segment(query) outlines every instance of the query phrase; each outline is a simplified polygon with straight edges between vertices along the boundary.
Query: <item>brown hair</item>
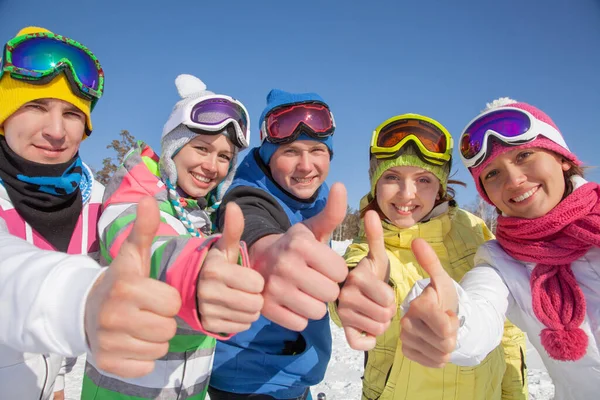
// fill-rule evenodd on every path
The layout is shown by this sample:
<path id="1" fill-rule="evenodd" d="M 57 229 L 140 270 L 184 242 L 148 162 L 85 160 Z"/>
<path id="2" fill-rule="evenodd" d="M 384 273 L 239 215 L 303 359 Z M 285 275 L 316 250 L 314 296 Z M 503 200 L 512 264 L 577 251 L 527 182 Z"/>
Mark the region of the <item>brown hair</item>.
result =
<path id="1" fill-rule="evenodd" d="M 447 202 L 454 201 L 455 193 L 455 189 L 449 185 L 460 185 L 466 187 L 466 183 L 458 180 L 449 179 L 448 182 L 446 191 L 444 194 L 444 189 L 441 183 L 438 194 L 440 198 L 434 203 L 434 208 L 440 204 Z M 383 212 L 378 205 L 376 195 L 360 212 L 360 218 L 363 218 L 367 211 L 372 210 L 377 212 L 381 220 L 385 220 L 387 218 Z"/>
<path id="2" fill-rule="evenodd" d="M 564 172 L 563 174 L 565 182 L 565 191 L 563 195 L 563 199 L 572 193 L 574 189 L 570 178 L 577 175 L 584 177 L 584 171 L 588 168 L 579 166 L 570 160 L 563 159 L 562 161 L 570 165 L 570 169 Z"/>

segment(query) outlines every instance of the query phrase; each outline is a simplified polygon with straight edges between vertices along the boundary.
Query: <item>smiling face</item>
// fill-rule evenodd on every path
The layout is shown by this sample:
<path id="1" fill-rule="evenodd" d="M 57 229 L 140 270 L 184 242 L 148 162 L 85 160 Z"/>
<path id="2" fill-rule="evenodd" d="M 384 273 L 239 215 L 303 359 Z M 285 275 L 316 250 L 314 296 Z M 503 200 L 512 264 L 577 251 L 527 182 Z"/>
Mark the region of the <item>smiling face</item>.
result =
<path id="1" fill-rule="evenodd" d="M 71 160 L 77 152 L 85 132 L 86 117 L 83 112 L 68 102 L 56 99 L 40 99 L 26 103 L 7 119 L 3 124 L 3 128 L 8 146 L 18 155 L 27 160 L 43 164 L 60 164 Z"/>
<path id="2" fill-rule="evenodd" d="M 400 228 L 408 228 L 418 223 L 432 211 L 438 199 L 441 185 L 439 179 L 430 172 L 420 167 L 408 166 L 396 166 L 385 171 L 377 182 L 376 189 L 377 204 L 385 216 L 396 226 Z"/>
<path id="3" fill-rule="evenodd" d="M 540 217 L 545 215 L 561 202 L 565 191 L 565 185 L 564 172 L 570 169 L 571 165 L 565 161 L 557 154 L 547 150 L 538 148 L 516 148 L 493 159 L 480 173 L 479 178 L 486 193 L 495 206 L 508 216 L 531 219 Z"/>
<path id="4" fill-rule="evenodd" d="M 205 196 L 212 190 L 227 176 L 234 153 L 234 146 L 230 140 L 225 136 L 221 134 L 211 135 L 199 134 L 184 146 L 173 158 L 177 172 L 177 185 L 190 196 L 194 198 L 200 198 Z"/>
<path id="5" fill-rule="evenodd" d="M 273 179 L 284 189 L 291 194 L 301 199 L 309 199 L 323 183 L 328 175 L 330 164 L 330 154 L 326 145 L 321 142 L 309 140 L 300 140 L 287 144 L 281 145 L 275 152 L 270 160 L 269 165 Z"/>

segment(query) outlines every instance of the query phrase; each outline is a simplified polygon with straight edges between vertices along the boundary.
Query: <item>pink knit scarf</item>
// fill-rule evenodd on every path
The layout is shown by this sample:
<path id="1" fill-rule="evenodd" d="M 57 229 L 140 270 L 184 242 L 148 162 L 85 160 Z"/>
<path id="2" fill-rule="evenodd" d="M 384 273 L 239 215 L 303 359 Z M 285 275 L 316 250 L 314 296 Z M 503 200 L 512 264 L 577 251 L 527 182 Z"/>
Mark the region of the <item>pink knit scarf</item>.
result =
<path id="1" fill-rule="evenodd" d="M 593 183 L 587 183 L 576 190 L 546 215 L 536 219 L 527 219 L 511 217 L 498 217 L 497 240 L 509 255 L 520 261 L 537 263 L 530 278 L 533 308 L 536 316 L 547 328 L 543 329 L 540 335 L 542 344 L 552 358 L 563 361 L 574 361 L 583 357 L 587 351 L 588 338 L 585 332 L 579 328 L 585 318 L 586 310 L 585 297 L 572 272 L 571 263 L 585 255 L 591 247 L 600 247 L 600 185 Z"/>

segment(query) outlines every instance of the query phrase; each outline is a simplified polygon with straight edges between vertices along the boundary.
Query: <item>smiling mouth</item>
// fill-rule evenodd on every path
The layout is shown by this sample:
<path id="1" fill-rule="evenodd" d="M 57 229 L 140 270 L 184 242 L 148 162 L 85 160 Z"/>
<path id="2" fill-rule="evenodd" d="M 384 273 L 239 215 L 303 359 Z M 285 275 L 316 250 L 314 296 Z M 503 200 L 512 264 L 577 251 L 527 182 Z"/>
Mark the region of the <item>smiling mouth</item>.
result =
<path id="1" fill-rule="evenodd" d="M 37 148 L 44 151 L 57 153 L 65 151 L 67 149 L 61 148 L 51 148 L 40 146 L 34 146 Z"/>
<path id="2" fill-rule="evenodd" d="M 539 190 L 540 187 L 538 186 L 533 188 L 521 195 L 514 198 L 510 198 L 511 202 L 518 203 L 519 203 L 529 198 L 530 197 Z"/>
<path id="3" fill-rule="evenodd" d="M 317 177 L 318 176 L 313 176 L 315 177 L 302 178 L 298 178 L 294 177 L 291 179 L 297 183 L 304 184 L 309 184 L 313 182 Z"/>
<path id="4" fill-rule="evenodd" d="M 394 204 L 393 203 L 394 208 L 398 211 L 402 213 L 410 213 L 415 210 L 418 206 L 412 205 L 414 206 L 398 206 Z"/>
<path id="5" fill-rule="evenodd" d="M 212 180 L 208 178 L 197 174 L 192 172 L 191 174 L 194 178 L 200 182 L 206 183 L 210 183 L 211 181 Z"/>

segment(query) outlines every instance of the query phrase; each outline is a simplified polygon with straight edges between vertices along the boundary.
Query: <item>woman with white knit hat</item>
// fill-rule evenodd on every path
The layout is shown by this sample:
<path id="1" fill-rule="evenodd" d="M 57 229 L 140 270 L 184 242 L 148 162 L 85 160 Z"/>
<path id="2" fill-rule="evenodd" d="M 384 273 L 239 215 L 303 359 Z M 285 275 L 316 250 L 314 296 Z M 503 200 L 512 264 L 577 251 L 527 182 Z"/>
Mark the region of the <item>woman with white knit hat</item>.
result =
<path id="1" fill-rule="evenodd" d="M 235 171 L 237 153 L 249 145 L 249 117 L 243 104 L 231 97 L 210 92 L 201 80 L 191 75 L 179 75 L 175 81 L 181 100 L 177 102 L 163 130 L 160 159 L 145 142 L 138 142 L 125 157 L 123 164 L 108 184 L 103 201 L 104 211 L 99 223 L 102 257 L 108 262 L 116 254 L 136 215 L 137 202 L 145 196 L 153 196 L 159 204 L 162 220 L 152 248 L 151 277 L 168 283 L 178 290 L 182 298 L 182 306 L 177 318 L 177 333 L 170 343 L 168 354 L 157 361 L 153 372 L 143 378 L 121 379 L 104 373 L 92 358 L 88 358 L 82 395 L 84 399 L 169 398 L 204 398 L 210 377 L 216 338 L 227 338 L 247 328 L 258 318 L 262 302 L 263 279 L 256 271 L 236 264 L 247 265 L 247 253 L 236 229 L 243 229 L 243 219 L 233 205 L 222 235 L 211 235 L 213 214 Z"/>

